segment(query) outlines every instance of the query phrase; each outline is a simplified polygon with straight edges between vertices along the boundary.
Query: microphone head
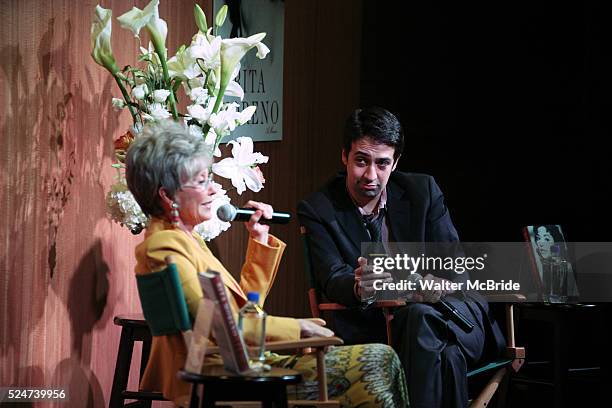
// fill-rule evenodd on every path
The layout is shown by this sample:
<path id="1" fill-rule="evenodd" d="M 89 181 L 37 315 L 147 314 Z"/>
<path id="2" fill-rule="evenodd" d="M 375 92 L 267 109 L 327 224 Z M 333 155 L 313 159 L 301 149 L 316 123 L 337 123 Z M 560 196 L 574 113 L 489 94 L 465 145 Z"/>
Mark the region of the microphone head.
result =
<path id="1" fill-rule="evenodd" d="M 217 211 L 217 217 L 222 221 L 229 222 L 233 221 L 236 216 L 237 211 L 235 207 L 233 205 L 229 204 L 225 204 L 221 206 L 220 206 Z"/>

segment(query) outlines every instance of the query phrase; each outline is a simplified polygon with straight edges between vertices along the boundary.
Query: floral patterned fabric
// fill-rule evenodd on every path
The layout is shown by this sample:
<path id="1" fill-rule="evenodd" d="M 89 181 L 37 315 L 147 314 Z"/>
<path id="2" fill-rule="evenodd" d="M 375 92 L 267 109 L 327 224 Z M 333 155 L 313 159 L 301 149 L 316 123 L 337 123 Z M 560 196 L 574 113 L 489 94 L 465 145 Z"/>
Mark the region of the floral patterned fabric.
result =
<path id="1" fill-rule="evenodd" d="M 327 379 L 329 399 L 338 400 L 342 407 L 372 407 L 391 408 L 408 407 L 408 397 L 405 378 L 399 358 L 391 347 L 383 344 L 364 344 L 362 345 L 332 347 L 326 354 Z M 276 366 L 293 369 L 302 373 L 304 382 L 288 389 L 288 398 L 314 400 L 318 399 L 318 388 L 316 366 L 316 356 L 311 354 L 303 356 L 279 356 L 271 355 L 271 363 Z"/>

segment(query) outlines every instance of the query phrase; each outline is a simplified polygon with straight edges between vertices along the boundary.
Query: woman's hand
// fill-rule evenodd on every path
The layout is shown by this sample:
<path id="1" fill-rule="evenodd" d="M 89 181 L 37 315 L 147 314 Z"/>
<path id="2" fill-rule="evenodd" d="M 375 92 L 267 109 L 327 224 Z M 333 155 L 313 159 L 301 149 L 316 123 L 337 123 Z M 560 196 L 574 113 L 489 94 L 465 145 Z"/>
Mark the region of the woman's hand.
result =
<path id="1" fill-rule="evenodd" d="M 254 208 L 256 211 L 245 225 L 249 233 L 251 238 L 263 244 L 268 244 L 268 233 L 270 228 L 269 225 L 265 225 L 258 223 L 262 216 L 266 219 L 272 218 L 273 210 L 272 206 L 263 203 L 250 200 L 243 206 L 247 208 Z"/>
<path id="2" fill-rule="evenodd" d="M 301 331 L 300 336 L 301 338 L 314 337 L 330 337 L 334 335 L 333 331 L 323 327 L 326 323 L 323 319 L 315 318 L 311 318 L 307 319 L 298 319 L 300 326 Z"/>

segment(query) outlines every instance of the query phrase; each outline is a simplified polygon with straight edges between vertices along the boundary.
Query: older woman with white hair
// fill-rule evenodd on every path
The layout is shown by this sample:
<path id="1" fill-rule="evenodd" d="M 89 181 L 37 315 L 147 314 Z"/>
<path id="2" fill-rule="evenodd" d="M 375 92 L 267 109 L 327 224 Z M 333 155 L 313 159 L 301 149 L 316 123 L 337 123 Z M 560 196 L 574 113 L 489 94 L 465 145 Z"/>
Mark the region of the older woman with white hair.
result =
<path id="1" fill-rule="evenodd" d="M 129 188 L 144 212 L 151 218 L 144 241 L 136 247 L 136 274 L 146 274 L 165 268 L 165 256 L 172 255 L 175 259 L 187 304 L 192 318 L 203 295 L 196 272 L 212 269 L 221 272 L 233 313 L 246 303 L 246 292 L 255 291 L 261 293 L 260 304 L 264 301 L 275 278 L 285 246 L 283 242 L 269 233 L 269 226 L 260 224 L 261 217 L 270 218 L 273 210 L 270 205 L 249 200 L 247 205 L 257 210 L 246 225 L 250 237 L 239 283 L 211 252 L 202 238 L 195 232 L 194 227 L 212 217 L 211 205 L 217 191 L 209 172 L 212 162 L 212 152 L 201 137 L 192 136 L 185 127 L 175 122 L 168 121 L 145 128 L 132 144 L 127 153 L 127 179 Z M 339 400 L 343 406 L 399 407 L 408 405 L 404 375 L 395 352 L 382 343 L 331 348 L 326 357 L 331 398 Z M 141 389 L 162 391 L 165 397 L 178 403 L 189 393 L 189 385 L 179 380 L 175 374 L 185 364 L 186 348 L 180 335 L 154 336 L 150 357 L 141 384 Z M 324 327 L 322 320 L 269 316 L 266 325 L 266 337 L 268 341 L 297 339 L 301 337 L 334 335 L 332 331 Z M 315 362 L 312 356 L 280 356 L 270 363 L 301 371 L 305 380 L 297 389 L 298 398 L 316 399 L 316 388 L 306 386 L 316 377 Z"/>

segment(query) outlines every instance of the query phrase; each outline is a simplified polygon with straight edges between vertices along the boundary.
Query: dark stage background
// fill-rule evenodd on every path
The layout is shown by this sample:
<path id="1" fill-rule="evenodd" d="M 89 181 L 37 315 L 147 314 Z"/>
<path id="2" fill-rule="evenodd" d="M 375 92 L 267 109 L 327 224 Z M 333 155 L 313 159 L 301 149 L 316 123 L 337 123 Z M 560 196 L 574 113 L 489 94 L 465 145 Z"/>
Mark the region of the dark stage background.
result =
<path id="1" fill-rule="evenodd" d="M 361 106 L 380 105 L 398 114 L 406 133 L 406 148 L 397 169 L 432 174 L 440 185 L 461 239 L 465 241 L 522 241 L 521 227 L 531 224 L 561 224 L 567 241 L 612 241 L 609 214 L 611 190 L 610 128 L 612 57 L 610 6 L 598 1 L 565 3 L 561 2 L 394 2 L 364 1 L 363 5 Z M 580 311 L 565 323 L 570 367 L 602 367 L 595 370 L 570 373 L 565 403 L 597 402 L 610 375 L 610 358 L 604 350 L 610 323 L 610 305 L 600 305 L 596 311 Z M 528 349 L 527 364 L 520 374 L 532 380 L 551 376 L 551 365 L 537 363 L 551 360 L 553 325 L 524 319 L 519 321 L 518 341 Z M 509 395 L 509 406 L 553 406 L 551 387 L 515 382 Z"/>
<path id="2" fill-rule="evenodd" d="M 607 140 L 610 136 L 611 50 L 610 6 L 598 1 L 568 3 L 548 2 L 477 3 L 387 2 L 364 1 L 363 6 L 363 30 L 361 106 L 380 105 L 396 113 L 405 127 L 407 146 L 398 168 L 402 170 L 428 173 L 435 176 L 444 193 L 454 221 L 463 241 L 521 241 L 521 227 L 528 224 L 561 224 L 567 241 L 611 241 L 609 209 L 611 163 Z"/>

